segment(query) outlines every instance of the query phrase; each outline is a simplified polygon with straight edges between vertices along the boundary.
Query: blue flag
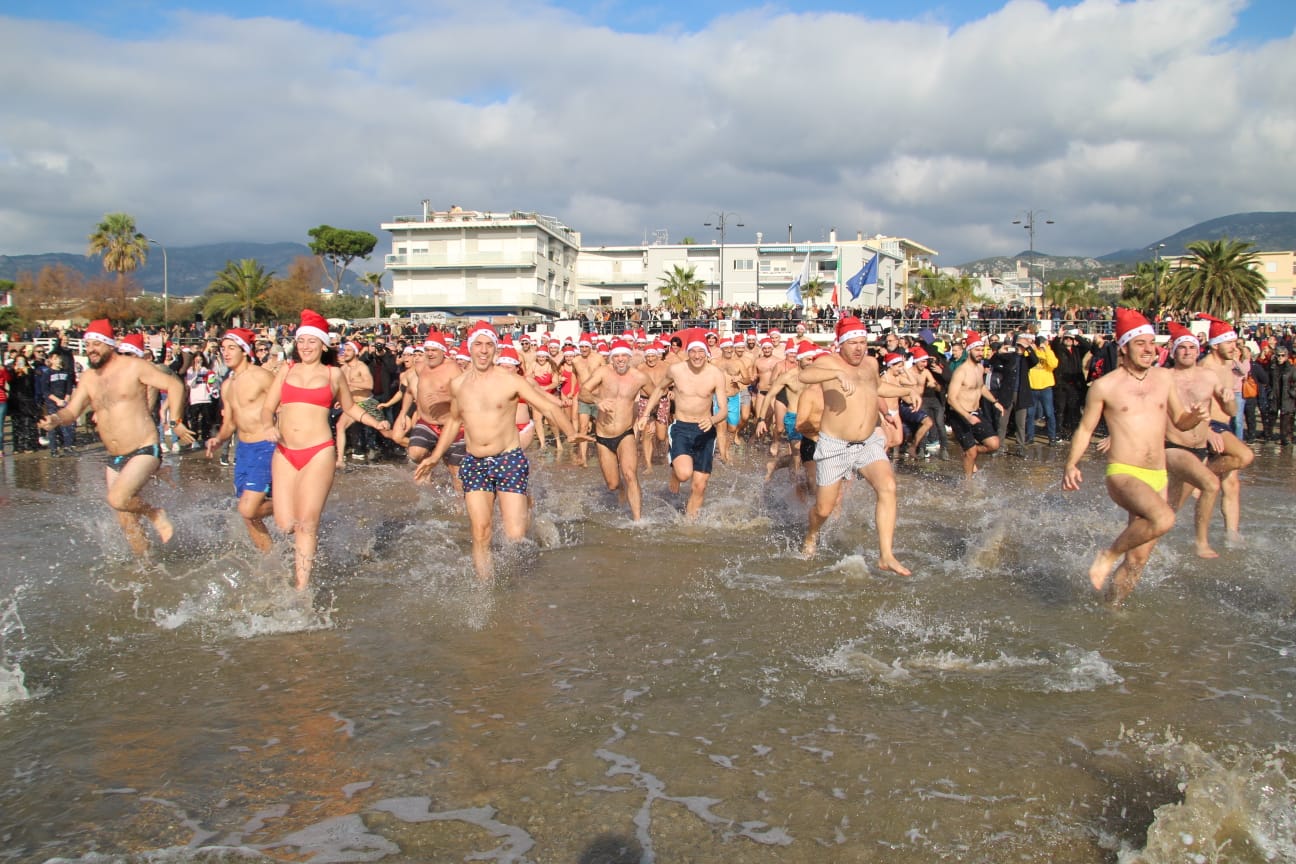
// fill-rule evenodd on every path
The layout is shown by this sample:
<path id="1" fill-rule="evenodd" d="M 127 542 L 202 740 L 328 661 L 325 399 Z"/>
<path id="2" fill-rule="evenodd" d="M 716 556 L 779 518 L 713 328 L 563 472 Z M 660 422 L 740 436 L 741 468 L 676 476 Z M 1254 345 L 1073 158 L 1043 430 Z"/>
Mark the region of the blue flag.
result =
<path id="1" fill-rule="evenodd" d="M 809 282 L 811 273 L 810 262 L 810 254 L 808 250 L 801 272 L 794 278 L 789 287 L 787 293 L 787 297 L 788 303 L 794 306 L 800 307 L 804 306 L 803 298 L 800 290 L 802 285 Z"/>
<path id="2" fill-rule="evenodd" d="M 877 285 L 878 279 L 878 255 L 874 254 L 856 275 L 847 280 L 846 285 L 853 300 L 857 300 L 864 287 L 868 285 Z"/>

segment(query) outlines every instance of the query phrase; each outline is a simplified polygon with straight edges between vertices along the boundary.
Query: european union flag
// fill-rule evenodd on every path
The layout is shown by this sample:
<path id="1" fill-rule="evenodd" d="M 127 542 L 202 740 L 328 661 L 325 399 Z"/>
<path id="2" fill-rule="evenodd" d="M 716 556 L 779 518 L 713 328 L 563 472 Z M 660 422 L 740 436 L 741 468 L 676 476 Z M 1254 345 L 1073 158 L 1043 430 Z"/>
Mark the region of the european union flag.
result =
<path id="1" fill-rule="evenodd" d="M 853 300 L 857 300 L 864 287 L 868 285 L 877 285 L 878 279 L 878 255 L 874 254 L 856 275 L 847 280 L 846 285 Z"/>

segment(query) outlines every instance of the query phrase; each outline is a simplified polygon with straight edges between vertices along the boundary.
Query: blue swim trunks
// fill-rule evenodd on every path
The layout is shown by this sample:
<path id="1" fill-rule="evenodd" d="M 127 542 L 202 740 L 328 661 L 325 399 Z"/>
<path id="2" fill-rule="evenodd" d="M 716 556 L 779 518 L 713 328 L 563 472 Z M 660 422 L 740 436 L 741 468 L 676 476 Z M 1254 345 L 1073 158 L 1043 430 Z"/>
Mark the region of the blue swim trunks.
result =
<path id="1" fill-rule="evenodd" d="M 727 424 L 735 428 L 739 425 L 741 418 L 741 394 L 735 394 L 727 398 Z"/>
<path id="2" fill-rule="evenodd" d="M 271 464 L 276 445 L 271 441 L 247 443 L 240 440 L 235 455 L 234 478 L 235 495 L 240 497 L 244 491 L 269 495 L 271 488 Z"/>
<path id="3" fill-rule="evenodd" d="M 482 491 L 493 493 L 512 493 L 526 495 L 529 489 L 529 461 L 520 447 L 494 455 L 482 457 L 466 454 L 458 472 L 465 492 Z"/>
<path id="4" fill-rule="evenodd" d="M 803 437 L 796 429 L 797 413 L 792 411 L 785 412 L 783 423 L 786 437 L 789 442 L 796 442 L 801 441 Z"/>
<path id="5" fill-rule="evenodd" d="M 688 456 L 692 459 L 694 471 L 705 474 L 710 474 L 712 470 L 717 433 L 714 426 L 706 432 L 702 431 L 697 423 L 680 421 L 676 421 L 668 427 L 668 439 L 670 447 L 670 459 L 672 463 L 680 456 Z"/>

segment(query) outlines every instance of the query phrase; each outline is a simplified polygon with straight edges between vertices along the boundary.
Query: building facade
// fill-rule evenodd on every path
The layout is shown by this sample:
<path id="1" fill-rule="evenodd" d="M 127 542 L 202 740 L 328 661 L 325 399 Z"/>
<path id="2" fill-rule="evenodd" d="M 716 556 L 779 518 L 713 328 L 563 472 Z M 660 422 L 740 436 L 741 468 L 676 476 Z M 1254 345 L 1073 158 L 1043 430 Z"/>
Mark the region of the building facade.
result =
<path id="1" fill-rule="evenodd" d="M 380 227 L 392 234 L 392 249 L 385 257 L 385 270 L 393 275 L 389 306 L 413 312 L 440 312 L 450 315 L 470 317 L 512 314 L 563 317 L 577 305 L 575 271 L 581 235 L 554 218 L 527 212 L 496 213 L 464 210 L 456 206 L 447 211 L 433 211 L 425 200 L 421 215 L 401 217 Z"/>

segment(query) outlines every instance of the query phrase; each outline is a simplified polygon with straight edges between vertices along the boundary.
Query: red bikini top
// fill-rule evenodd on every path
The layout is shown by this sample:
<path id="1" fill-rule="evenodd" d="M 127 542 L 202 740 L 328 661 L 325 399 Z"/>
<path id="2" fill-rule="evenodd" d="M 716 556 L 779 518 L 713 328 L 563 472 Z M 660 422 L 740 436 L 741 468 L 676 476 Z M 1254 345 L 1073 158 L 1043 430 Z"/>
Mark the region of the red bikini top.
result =
<path id="1" fill-rule="evenodd" d="M 285 379 L 281 392 L 281 404 L 304 403 L 330 409 L 334 401 L 333 393 L 329 384 L 314 388 L 306 388 L 295 386 Z"/>

